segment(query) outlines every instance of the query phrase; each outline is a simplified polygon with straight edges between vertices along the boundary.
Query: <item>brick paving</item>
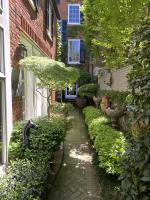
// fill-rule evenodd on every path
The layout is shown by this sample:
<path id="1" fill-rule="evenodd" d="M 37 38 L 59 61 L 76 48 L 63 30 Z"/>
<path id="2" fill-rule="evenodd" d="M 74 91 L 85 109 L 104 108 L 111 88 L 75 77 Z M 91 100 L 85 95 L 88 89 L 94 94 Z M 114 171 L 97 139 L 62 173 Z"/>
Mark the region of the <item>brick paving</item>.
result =
<path id="1" fill-rule="evenodd" d="M 75 111 L 71 113 L 69 117 L 73 117 L 73 124 L 72 128 L 68 131 L 65 143 L 65 153 L 63 165 L 59 174 L 53 186 L 49 192 L 48 199 L 49 200 L 101 200 L 100 195 L 100 185 L 98 180 L 98 176 L 95 168 L 92 162 L 93 158 L 93 154 L 89 147 L 87 131 L 86 130 L 82 116 L 78 110 L 75 110 Z"/>

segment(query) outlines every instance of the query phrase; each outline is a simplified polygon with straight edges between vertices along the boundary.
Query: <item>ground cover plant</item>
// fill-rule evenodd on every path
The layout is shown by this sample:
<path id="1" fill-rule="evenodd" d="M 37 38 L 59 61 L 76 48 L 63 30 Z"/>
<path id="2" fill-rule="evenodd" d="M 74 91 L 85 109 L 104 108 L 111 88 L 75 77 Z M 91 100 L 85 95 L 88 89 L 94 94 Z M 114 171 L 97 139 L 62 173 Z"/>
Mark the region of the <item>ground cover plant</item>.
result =
<path id="1" fill-rule="evenodd" d="M 9 165 L 6 176 L 0 179 L 0 194 L 1 200 L 38 200 L 42 199 L 43 193 L 46 188 L 46 182 L 48 177 L 51 173 L 50 163 L 53 157 L 54 153 L 59 147 L 60 143 L 64 140 L 67 128 L 66 113 L 66 110 L 63 108 L 60 116 L 56 111 L 63 105 L 57 105 L 57 109 L 53 112 L 57 115 L 52 115 L 50 119 L 47 117 L 41 117 L 34 120 L 38 127 L 37 129 L 32 129 L 30 133 L 30 148 L 24 148 L 22 138 L 22 130 L 26 122 L 19 122 L 14 126 L 9 152 L 10 152 L 9 157 L 9 161 L 10 159 Z M 65 113 L 64 116 L 62 113 Z"/>

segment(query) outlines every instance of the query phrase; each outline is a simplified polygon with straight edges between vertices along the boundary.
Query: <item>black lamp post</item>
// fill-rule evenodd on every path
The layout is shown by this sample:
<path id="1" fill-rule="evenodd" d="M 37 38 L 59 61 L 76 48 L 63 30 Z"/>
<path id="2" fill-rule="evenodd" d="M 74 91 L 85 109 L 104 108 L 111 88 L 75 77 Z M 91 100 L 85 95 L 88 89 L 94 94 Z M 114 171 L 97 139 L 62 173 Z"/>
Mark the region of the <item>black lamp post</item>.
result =
<path id="1" fill-rule="evenodd" d="M 27 57 L 27 48 L 25 47 L 26 46 L 20 43 L 17 48 L 17 52 L 16 50 L 17 54 L 17 59 L 19 60 L 24 58 Z"/>

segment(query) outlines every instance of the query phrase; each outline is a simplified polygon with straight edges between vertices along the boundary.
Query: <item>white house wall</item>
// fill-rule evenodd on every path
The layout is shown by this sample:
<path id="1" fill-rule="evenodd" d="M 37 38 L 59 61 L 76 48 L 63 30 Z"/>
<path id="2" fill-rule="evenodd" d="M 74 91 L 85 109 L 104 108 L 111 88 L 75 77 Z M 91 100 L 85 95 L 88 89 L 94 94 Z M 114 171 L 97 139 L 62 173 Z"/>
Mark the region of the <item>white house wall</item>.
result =
<path id="1" fill-rule="evenodd" d="M 5 122 L 4 127 L 5 125 L 4 142 L 4 161 L 4 165 L 7 161 L 8 157 L 8 145 L 9 143 L 12 130 L 12 103 L 11 84 L 11 75 L 10 56 L 10 42 L 9 23 L 9 0 L 3 0 L 3 10 L 1 15 L 0 13 L 0 25 L 3 29 L 4 33 L 4 53 L 5 71 L 5 77 L 6 75 L 5 84 Z"/>
<path id="2" fill-rule="evenodd" d="M 24 118 L 27 120 L 33 118 L 40 117 L 38 116 L 43 116 L 47 114 L 47 102 L 45 98 L 41 96 L 43 96 L 47 97 L 47 90 L 45 89 L 38 89 L 37 82 L 38 84 L 38 81 L 36 77 L 30 72 L 25 70 L 25 81 L 24 79 L 25 85 L 25 104 L 24 111 L 25 109 L 25 114 Z M 21 43 L 25 45 L 27 49 L 27 52 L 28 56 L 45 56 L 42 51 L 40 51 L 32 41 L 23 34 L 22 33 L 21 39 Z"/>

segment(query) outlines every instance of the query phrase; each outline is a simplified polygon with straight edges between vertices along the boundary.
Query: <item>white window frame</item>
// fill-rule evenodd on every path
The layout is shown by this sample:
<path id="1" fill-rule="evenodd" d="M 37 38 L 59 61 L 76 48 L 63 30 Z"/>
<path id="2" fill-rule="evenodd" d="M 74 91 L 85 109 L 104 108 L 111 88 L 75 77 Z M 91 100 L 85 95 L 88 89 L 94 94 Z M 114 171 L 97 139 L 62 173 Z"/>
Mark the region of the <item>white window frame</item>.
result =
<path id="1" fill-rule="evenodd" d="M 1 129 L 2 133 L 2 163 L 0 163 L 0 176 L 3 170 L 5 161 L 6 161 L 7 152 L 6 148 L 7 150 L 7 135 L 3 133 L 6 133 L 6 102 L 5 104 L 6 100 L 6 88 L 5 84 L 6 80 L 5 72 L 4 68 L 5 70 L 4 64 L 5 66 L 4 57 L 4 30 L 1 26 L 0 29 L 1 29 L 3 34 L 1 39 L 0 37 L 0 39 L 2 42 L 3 54 L 2 59 L 3 59 L 2 63 L 3 67 L 3 71 L 1 72 L 0 73 L 1 90 L 2 96 L 2 111 L 1 109 L 2 115 L 2 120 L 1 118 L 2 126 L 2 131 Z M 1 104 L 0 106 L 1 108 Z"/>
<path id="2" fill-rule="evenodd" d="M 31 4 L 30 5 L 35 12 L 36 10 L 36 8 L 34 4 L 33 0 L 29 0 L 27 1 Z"/>
<path id="3" fill-rule="evenodd" d="M 68 24 L 71 25 L 80 25 L 81 24 L 80 13 L 80 4 L 68 4 Z M 69 14 L 70 8 L 70 6 L 79 6 L 79 22 L 74 23 L 76 22 L 70 22 Z"/>
<path id="4" fill-rule="evenodd" d="M 47 29 L 47 33 L 48 37 L 52 40 L 52 17 L 51 19 L 52 13 L 52 6 L 50 0 L 49 1 L 49 28 Z"/>
<path id="5" fill-rule="evenodd" d="M 80 39 L 68 39 L 68 64 L 80 64 L 80 47 L 81 43 L 80 45 Z M 73 41 L 78 41 L 79 43 L 79 61 L 71 61 L 69 60 L 70 54 L 70 47 L 69 49 L 70 45 L 70 41 L 71 43 Z"/>
<path id="6" fill-rule="evenodd" d="M 78 91 L 78 82 L 76 82 L 75 85 L 76 94 L 74 95 L 67 94 L 67 90 L 68 90 L 66 87 L 65 91 L 65 99 L 75 99 L 77 97 Z"/>

